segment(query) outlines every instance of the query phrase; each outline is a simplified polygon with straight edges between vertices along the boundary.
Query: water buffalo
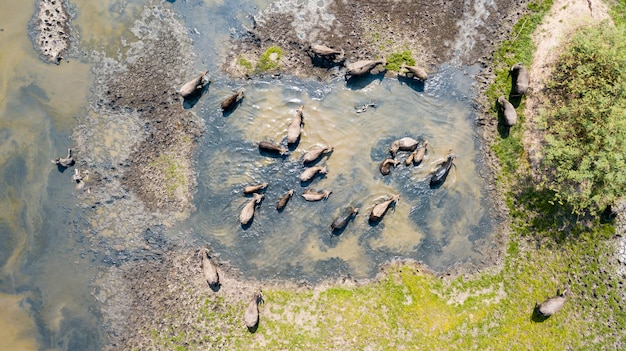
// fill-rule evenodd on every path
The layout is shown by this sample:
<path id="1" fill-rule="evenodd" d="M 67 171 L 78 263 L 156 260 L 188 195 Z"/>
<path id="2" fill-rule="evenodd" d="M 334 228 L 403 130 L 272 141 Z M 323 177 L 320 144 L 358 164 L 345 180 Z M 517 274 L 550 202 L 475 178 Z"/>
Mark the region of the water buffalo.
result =
<path id="1" fill-rule="evenodd" d="M 399 201 L 400 194 L 397 194 L 386 200 L 382 202 L 375 205 L 372 209 L 369 216 L 369 220 L 370 222 L 374 222 L 380 220 L 385 214 L 388 209 L 392 203 Z"/>
<path id="2" fill-rule="evenodd" d="M 511 67 L 510 72 L 513 78 L 514 86 L 512 91 L 511 96 L 520 96 L 526 94 L 529 87 L 530 80 L 528 71 L 525 67 L 520 64 L 516 64 Z"/>
<path id="3" fill-rule="evenodd" d="M 193 96 L 199 94 L 206 84 L 210 82 L 206 75 L 207 75 L 208 71 L 203 71 L 200 75 L 184 84 L 179 90 L 179 94 L 185 99 Z"/>
<path id="4" fill-rule="evenodd" d="M 546 318 L 552 315 L 560 310 L 564 305 L 567 299 L 569 292 L 569 288 L 570 287 L 566 286 L 563 292 L 553 297 L 550 297 L 540 304 L 535 304 L 535 311 L 541 316 Z"/>
<path id="5" fill-rule="evenodd" d="M 432 188 L 437 186 L 443 183 L 447 177 L 451 168 L 453 164 L 453 160 L 458 156 L 452 153 L 451 149 L 449 153 L 446 157 L 446 159 L 433 174 L 430 180 L 430 187 Z"/>
<path id="6" fill-rule="evenodd" d="M 308 201 L 318 201 L 323 199 L 327 199 L 332 192 L 331 190 L 325 190 L 321 192 L 313 191 L 315 190 L 305 189 L 302 194 L 303 198 Z"/>
<path id="7" fill-rule="evenodd" d="M 503 111 L 505 124 L 510 127 L 511 126 L 515 125 L 517 120 L 517 116 L 516 111 L 514 107 L 505 97 L 506 96 L 500 96 L 497 100 L 501 110 Z"/>

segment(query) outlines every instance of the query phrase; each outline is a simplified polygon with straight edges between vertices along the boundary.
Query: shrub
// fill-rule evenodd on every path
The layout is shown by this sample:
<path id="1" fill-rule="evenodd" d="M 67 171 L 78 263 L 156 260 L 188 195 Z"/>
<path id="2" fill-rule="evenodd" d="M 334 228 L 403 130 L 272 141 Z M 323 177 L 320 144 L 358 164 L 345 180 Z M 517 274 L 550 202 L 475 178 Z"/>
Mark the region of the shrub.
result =
<path id="1" fill-rule="evenodd" d="M 547 132 L 543 163 L 545 174 L 542 184 L 555 192 L 556 198 L 560 203 L 567 202 L 579 213 L 586 212 L 597 214 L 626 192 L 626 87 L 626 32 L 604 24 L 598 27 L 582 30 L 574 36 L 570 45 L 561 56 L 551 79 L 547 86 L 551 93 L 551 102 L 543 116 Z"/>

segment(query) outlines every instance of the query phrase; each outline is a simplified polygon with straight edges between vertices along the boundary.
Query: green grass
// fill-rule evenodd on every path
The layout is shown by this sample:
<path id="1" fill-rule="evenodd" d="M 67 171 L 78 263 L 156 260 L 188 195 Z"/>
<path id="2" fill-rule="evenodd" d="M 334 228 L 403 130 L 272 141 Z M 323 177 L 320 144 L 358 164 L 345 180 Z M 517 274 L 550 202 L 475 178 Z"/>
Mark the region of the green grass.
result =
<path id="1" fill-rule="evenodd" d="M 237 62 L 239 65 L 247 69 L 248 70 L 252 70 L 253 67 L 252 62 L 251 62 L 245 58 L 241 57 Z"/>
<path id="2" fill-rule="evenodd" d="M 412 58 L 412 54 L 409 50 L 405 50 L 401 52 L 395 52 L 388 55 L 387 59 L 386 69 L 389 70 L 399 72 L 401 67 L 403 63 L 405 63 L 410 66 L 415 65 L 415 61 L 413 57 Z"/>
<path id="3" fill-rule="evenodd" d="M 510 39 L 503 42 L 501 46 L 495 51 L 492 65 L 496 76 L 495 82 L 488 88 L 486 95 L 491 104 L 491 115 L 497 119 L 498 111 L 496 101 L 499 96 L 503 95 L 508 98 L 511 88 L 511 78 L 508 71 L 513 64 L 520 63 L 529 68 L 535 49 L 536 49 L 531 37 L 532 34 L 539 25 L 545 15 L 553 5 L 551 0 L 533 2 L 528 5 L 528 14 L 524 15 L 512 29 Z M 511 128 L 508 135 L 504 135 L 492 147 L 501 162 L 503 169 L 503 178 L 507 179 L 511 177 L 520 165 L 518 160 L 523 159 L 522 132 L 521 127 L 525 120 L 523 112 L 525 105 L 523 98 L 517 109 L 518 123 Z"/>
<path id="4" fill-rule="evenodd" d="M 256 66 L 256 72 L 263 72 L 278 69 L 280 66 L 279 62 L 281 57 L 283 53 L 281 48 L 277 46 L 271 46 L 260 56 Z"/>

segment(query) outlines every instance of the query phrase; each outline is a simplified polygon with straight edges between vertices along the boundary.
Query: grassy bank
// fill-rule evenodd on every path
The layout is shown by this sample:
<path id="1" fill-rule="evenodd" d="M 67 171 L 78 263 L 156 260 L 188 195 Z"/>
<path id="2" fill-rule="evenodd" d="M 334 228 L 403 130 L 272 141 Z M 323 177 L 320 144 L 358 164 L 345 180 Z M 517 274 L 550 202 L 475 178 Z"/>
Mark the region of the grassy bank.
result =
<path id="1" fill-rule="evenodd" d="M 264 288 L 265 304 L 261 305 L 261 322 L 255 333 L 249 333 L 240 322 L 246 306 L 243 302 L 233 305 L 219 299 L 209 306 L 205 300 L 195 302 L 206 306 L 206 314 L 195 316 L 194 324 L 203 325 L 210 319 L 223 318 L 230 327 L 200 336 L 201 327 L 185 329 L 185 323 L 165 323 L 181 326 L 165 333 L 154 333 L 154 343 L 170 349 L 197 349 L 218 343 L 220 348 L 238 350 L 299 350 L 311 348 L 326 350 L 469 350 L 516 350 L 617 349 L 624 346 L 626 319 L 623 283 L 613 268 L 615 248 L 612 243 L 614 227 L 596 217 L 585 217 L 583 222 L 573 212 L 573 207 L 554 202 L 554 191 L 537 188 L 528 178 L 522 139 L 523 114 L 524 100 L 517 106 L 518 124 L 491 144 L 503 168 L 499 177 L 511 212 L 512 232 L 502 265 L 475 275 L 440 279 L 412 263 L 393 264 L 388 267 L 388 275 L 376 282 L 360 286 L 342 285 L 299 291 Z M 528 12 L 513 29 L 510 40 L 504 42 L 494 56 L 495 83 L 487 91 L 489 101 L 493 101 L 492 116 L 497 119 L 495 100 L 499 95 L 508 95 L 511 85 L 508 69 L 514 62 L 530 66 L 534 49 L 531 36 L 551 6 L 553 1 L 540 1 L 530 5 Z M 572 293 L 564 308 L 552 317 L 542 321 L 532 317 L 535 304 L 554 294 L 568 284 Z M 626 8 L 622 5 L 615 8 L 614 16 L 624 17 Z"/>

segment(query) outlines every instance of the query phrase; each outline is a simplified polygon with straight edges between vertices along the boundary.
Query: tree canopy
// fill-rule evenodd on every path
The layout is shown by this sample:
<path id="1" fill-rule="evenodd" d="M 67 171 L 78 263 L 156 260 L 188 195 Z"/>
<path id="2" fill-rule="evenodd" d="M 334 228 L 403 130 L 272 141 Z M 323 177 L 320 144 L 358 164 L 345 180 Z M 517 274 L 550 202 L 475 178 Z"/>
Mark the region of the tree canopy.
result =
<path id="1" fill-rule="evenodd" d="M 547 86 L 550 100 L 543 116 L 547 133 L 543 164 L 544 170 L 543 186 L 556 192 L 557 201 L 570 203 L 577 212 L 597 213 L 626 193 L 626 30 L 605 24 L 578 32 L 560 57 L 550 82 Z"/>

